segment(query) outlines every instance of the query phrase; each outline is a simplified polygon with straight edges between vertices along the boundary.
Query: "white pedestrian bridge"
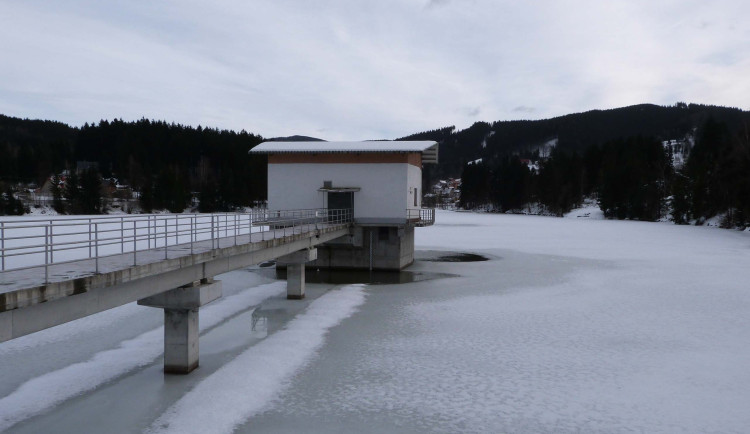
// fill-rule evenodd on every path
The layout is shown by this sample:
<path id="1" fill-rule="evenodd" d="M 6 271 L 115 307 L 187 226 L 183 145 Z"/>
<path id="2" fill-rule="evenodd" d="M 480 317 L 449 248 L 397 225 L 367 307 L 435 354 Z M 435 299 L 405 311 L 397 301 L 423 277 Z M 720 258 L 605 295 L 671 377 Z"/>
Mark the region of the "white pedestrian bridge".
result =
<path id="1" fill-rule="evenodd" d="M 143 305 L 163 308 L 165 313 L 165 372 L 186 373 L 198 367 L 198 307 L 221 297 L 221 282 L 213 280 L 217 274 L 279 258 L 288 264 L 288 298 L 304 298 L 304 263 L 316 259 L 316 245 L 352 235 L 352 209 L 323 209 L 272 211 L 263 209 L 244 213 L 198 214 L 165 214 L 83 217 L 77 216 L 28 219 L 7 219 L 0 222 L 0 342 L 12 339 L 135 301 Z"/>

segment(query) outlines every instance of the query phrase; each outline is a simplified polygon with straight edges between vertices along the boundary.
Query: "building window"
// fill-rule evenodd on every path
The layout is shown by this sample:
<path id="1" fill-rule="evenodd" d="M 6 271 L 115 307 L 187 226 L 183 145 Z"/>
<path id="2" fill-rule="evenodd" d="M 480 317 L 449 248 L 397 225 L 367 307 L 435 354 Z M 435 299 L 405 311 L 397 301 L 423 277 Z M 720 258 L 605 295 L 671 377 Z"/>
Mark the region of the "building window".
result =
<path id="1" fill-rule="evenodd" d="M 415 188 L 414 191 L 414 206 L 417 207 L 418 205 L 418 188 Z"/>

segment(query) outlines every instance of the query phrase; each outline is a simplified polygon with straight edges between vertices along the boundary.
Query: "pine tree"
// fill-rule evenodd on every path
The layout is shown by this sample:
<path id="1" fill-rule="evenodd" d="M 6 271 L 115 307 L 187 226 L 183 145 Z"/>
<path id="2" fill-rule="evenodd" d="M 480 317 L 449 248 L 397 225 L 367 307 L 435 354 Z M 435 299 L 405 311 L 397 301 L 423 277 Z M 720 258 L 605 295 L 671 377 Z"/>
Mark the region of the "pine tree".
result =
<path id="1" fill-rule="evenodd" d="M 489 172 L 486 166 L 480 162 L 464 165 L 462 176 L 461 194 L 459 203 L 462 208 L 467 209 L 472 209 L 489 203 L 489 190 L 490 180 Z"/>
<path id="2" fill-rule="evenodd" d="M 139 193 L 139 201 L 142 211 L 146 213 L 151 213 L 154 208 L 154 195 L 153 180 L 147 177 L 143 184 Z"/>
<path id="3" fill-rule="evenodd" d="M 690 221 L 691 217 L 690 211 L 692 199 L 690 195 L 691 187 L 691 182 L 689 178 L 681 172 L 676 172 L 672 184 L 672 200 L 671 204 L 672 208 L 672 219 L 675 224 L 686 224 Z"/>
<path id="4" fill-rule="evenodd" d="M 0 195 L 0 215 L 22 215 L 29 211 L 23 204 L 20 200 L 16 199 L 12 190 L 9 186 L 4 194 Z"/>
<path id="5" fill-rule="evenodd" d="M 65 214 L 65 207 L 63 201 L 63 193 L 60 187 L 60 180 L 59 176 L 55 174 L 50 180 L 50 188 L 52 195 L 52 205 L 54 210 L 59 214 Z"/>
<path id="6" fill-rule="evenodd" d="M 68 212 L 71 214 L 82 214 L 83 212 L 81 206 L 80 195 L 81 197 L 80 189 L 79 178 L 75 171 L 71 171 L 67 178 L 63 195 L 67 201 L 68 205 Z"/>
<path id="7" fill-rule="evenodd" d="M 103 210 L 102 179 L 97 170 L 93 169 L 88 169 L 82 173 L 80 184 L 80 195 L 79 197 L 81 214 L 101 214 Z"/>
<path id="8" fill-rule="evenodd" d="M 502 212 L 514 209 L 522 208 L 529 200 L 530 183 L 531 175 L 526 165 L 522 164 L 516 156 L 506 156 L 499 159 L 493 170 L 492 188 L 494 201 L 496 202 Z"/>

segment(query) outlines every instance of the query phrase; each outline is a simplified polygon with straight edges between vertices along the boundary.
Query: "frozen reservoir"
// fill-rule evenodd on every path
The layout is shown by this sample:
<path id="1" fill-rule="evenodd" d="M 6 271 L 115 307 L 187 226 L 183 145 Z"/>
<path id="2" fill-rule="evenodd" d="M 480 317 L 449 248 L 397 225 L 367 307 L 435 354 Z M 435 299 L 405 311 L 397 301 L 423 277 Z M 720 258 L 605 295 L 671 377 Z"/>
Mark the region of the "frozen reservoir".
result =
<path id="1" fill-rule="evenodd" d="M 201 310 L 201 367 L 186 377 L 162 374 L 162 312 L 132 304 L 0 344 L 0 429 L 18 433 L 141 432 L 239 432 L 246 433 L 295 432 L 404 432 L 747 432 L 750 416 L 750 233 L 655 223 L 438 212 L 435 225 L 416 231 L 416 261 L 407 270 L 411 277 L 395 279 L 309 279 L 306 300 L 285 300 L 285 285 L 263 266 L 223 274 L 224 297 Z"/>

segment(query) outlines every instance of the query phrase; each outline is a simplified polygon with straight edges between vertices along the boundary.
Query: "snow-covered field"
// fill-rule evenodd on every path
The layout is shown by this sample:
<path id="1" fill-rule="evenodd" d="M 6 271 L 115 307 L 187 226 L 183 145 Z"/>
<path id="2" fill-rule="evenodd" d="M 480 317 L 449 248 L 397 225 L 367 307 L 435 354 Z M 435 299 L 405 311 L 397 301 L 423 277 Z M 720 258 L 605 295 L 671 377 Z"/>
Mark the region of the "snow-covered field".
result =
<path id="1" fill-rule="evenodd" d="M 0 345 L 0 429 L 22 432 L 444 432 L 748 432 L 750 414 L 750 233 L 666 224 L 570 218 L 439 212 L 435 226 L 417 229 L 418 257 L 435 257 L 435 251 L 475 252 L 487 256 L 490 261 L 454 263 L 419 260 L 408 270 L 418 273 L 453 276 L 396 285 L 355 285 L 309 284 L 305 302 L 284 300 L 284 286 L 256 269 L 223 274 L 225 298 L 201 309 L 201 368 L 187 376 L 162 376 L 161 367 L 160 310 L 129 305 Z"/>

